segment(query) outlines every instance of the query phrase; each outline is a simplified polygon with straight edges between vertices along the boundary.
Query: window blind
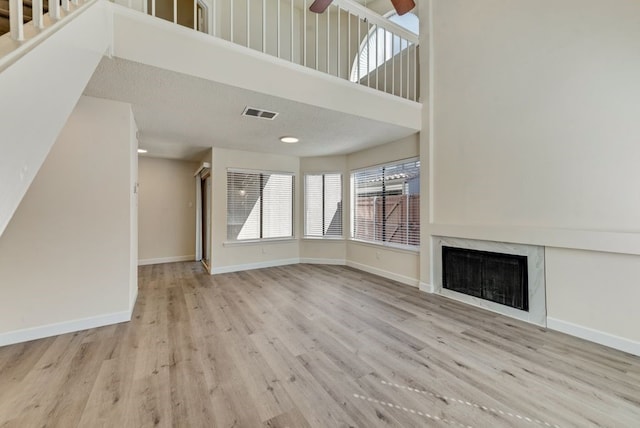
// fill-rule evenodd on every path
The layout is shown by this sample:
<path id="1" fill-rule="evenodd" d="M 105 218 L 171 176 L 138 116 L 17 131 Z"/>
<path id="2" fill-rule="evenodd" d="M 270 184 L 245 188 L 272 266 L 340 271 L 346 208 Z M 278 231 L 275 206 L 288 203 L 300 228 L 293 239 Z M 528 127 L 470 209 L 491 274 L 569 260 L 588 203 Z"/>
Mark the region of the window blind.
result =
<path id="1" fill-rule="evenodd" d="M 420 245 L 420 162 L 414 159 L 397 163 L 364 169 L 352 173 L 352 214 L 353 224 L 352 237 L 358 240 L 403 246 L 415 247 Z"/>
<path id="2" fill-rule="evenodd" d="M 316 237 L 338 237 L 342 236 L 342 175 L 338 173 L 332 174 L 311 174 L 305 175 L 305 236 Z"/>
<path id="3" fill-rule="evenodd" d="M 227 239 L 231 241 L 256 240 L 260 239 L 293 237 L 293 203 L 294 175 L 285 173 L 258 172 L 235 170 L 227 170 Z"/>

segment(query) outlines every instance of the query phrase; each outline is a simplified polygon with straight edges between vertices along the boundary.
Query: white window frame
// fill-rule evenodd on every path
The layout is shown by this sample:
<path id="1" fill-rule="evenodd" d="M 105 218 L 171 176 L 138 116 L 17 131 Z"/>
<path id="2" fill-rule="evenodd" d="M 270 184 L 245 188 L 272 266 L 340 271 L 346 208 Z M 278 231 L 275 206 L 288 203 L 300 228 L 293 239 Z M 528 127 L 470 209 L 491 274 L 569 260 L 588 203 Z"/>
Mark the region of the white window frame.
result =
<path id="1" fill-rule="evenodd" d="M 419 162 L 421 159 L 417 156 L 409 158 L 367 166 L 350 171 L 350 226 L 349 239 L 354 242 L 380 247 L 386 247 L 411 252 L 420 252 L 420 245 L 407 245 L 383 241 L 359 239 L 355 237 L 355 230 L 356 226 L 355 219 L 356 201 L 355 174 L 359 172 L 377 168 L 390 167 L 411 162 Z M 422 228 L 422 216 L 420 213 L 420 228 Z M 422 165 L 420 165 L 420 175 L 422 175 Z M 421 185 L 420 193 L 420 197 L 422 197 L 422 187 Z"/>
<path id="2" fill-rule="evenodd" d="M 344 214 L 344 188 L 345 182 L 344 177 L 344 173 L 340 171 L 324 171 L 320 172 L 305 172 L 303 176 L 303 205 L 304 203 L 303 211 L 303 238 L 313 240 L 344 240 L 345 235 Z M 323 233 L 323 236 L 307 235 L 306 230 L 307 226 L 306 222 L 307 204 L 307 198 L 306 177 L 310 175 L 322 175 L 324 180 L 324 175 L 339 175 L 341 183 L 340 188 L 340 195 L 342 207 L 341 208 L 341 235 L 327 235 Z M 323 200 L 325 196 L 323 191 Z M 323 228 L 324 230 L 324 223 Z"/>
<path id="3" fill-rule="evenodd" d="M 225 246 L 230 246 L 261 243 L 270 242 L 274 243 L 286 241 L 292 241 L 296 240 L 295 198 L 296 188 L 296 176 L 295 172 L 285 171 L 259 170 L 252 169 L 232 168 L 227 168 L 225 178 L 227 180 L 225 188 L 226 192 L 225 203 L 226 204 L 225 208 L 227 233 L 226 240 L 224 243 Z M 267 238 L 245 239 L 230 239 L 228 233 L 229 219 L 228 215 L 229 185 L 228 179 L 229 173 L 260 174 L 270 175 L 275 174 L 279 175 L 290 176 L 292 181 L 291 204 L 291 235 L 285 237 Z"/>

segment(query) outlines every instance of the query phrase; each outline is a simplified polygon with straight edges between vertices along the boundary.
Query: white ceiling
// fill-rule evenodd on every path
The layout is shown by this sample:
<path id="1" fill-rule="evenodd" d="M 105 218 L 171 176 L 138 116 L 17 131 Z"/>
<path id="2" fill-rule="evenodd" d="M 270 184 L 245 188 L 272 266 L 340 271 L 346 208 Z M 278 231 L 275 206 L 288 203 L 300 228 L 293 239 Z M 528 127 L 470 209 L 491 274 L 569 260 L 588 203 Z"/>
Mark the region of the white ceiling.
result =
<path id="1" fill-rule="evenodd" d="M 414 133 L 411 129 L 287 100 L 125 60 L 104 58 L 101 62 L 85 90 L 86 95 L 130 103 L 140 132 L 140 147 L 148 149 L 150 156 L 184 159 L 199 159 L 204 150 L 211 147 L 219 147 L 306 157 L 349 153 L 405 137 Z M 246 105 L 280 113 L 274 121 L 241 116 Z M 279 136 L 292 135 L 300 138 L 300 143 L 291 145 L 279 142 Z"/>

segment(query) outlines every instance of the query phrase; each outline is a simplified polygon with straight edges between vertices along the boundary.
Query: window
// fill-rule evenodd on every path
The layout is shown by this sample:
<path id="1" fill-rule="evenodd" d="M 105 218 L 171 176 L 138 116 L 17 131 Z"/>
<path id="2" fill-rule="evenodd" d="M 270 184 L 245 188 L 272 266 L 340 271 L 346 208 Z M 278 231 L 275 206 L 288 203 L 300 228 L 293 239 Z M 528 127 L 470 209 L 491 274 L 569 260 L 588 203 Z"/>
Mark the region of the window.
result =
<path id="1" fill-rule="evenodd" d="M 237 170 L 227 170 L 227 238 L 231 241 L 239 241 L 278 238 L 293 238 L 293 200 L 294 178 L 293 174 L 283 173 L 257 172 Z"/>
<path id="2" fill-rule="evenodd" d="M 352 173 L 352 235 L 354 239 L 391 245 L 415 247 L 420 245 L 420 215 L 419 211 L 420 197 L 420 162 L 414 159 L 392 164 L 364 169 Z"/>
<path id="3" fill-rule="evenodd" d="M 342 175 L 338 173 L 334 174 L 317 174 L 305 175 L 305 236 L 314 237 L 342 237 Z"/>

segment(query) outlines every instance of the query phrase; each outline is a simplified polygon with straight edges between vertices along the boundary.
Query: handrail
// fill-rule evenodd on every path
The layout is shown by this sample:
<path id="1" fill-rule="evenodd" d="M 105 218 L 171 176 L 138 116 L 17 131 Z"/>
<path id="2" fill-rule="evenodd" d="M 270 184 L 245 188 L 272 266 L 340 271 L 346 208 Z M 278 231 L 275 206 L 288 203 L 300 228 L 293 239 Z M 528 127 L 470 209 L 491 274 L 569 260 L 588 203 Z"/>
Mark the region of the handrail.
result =
<path id="1" fill-rule="evenodd" d="M 387 30 L 405 39 L 414 44 L 419 44 L 419 36 L 394 22 L 387 19 L 359 3 L 357 3 L 352 0 L 334 0 L 333 5 L 339 6 L 344 10 L 351 13 L 351 14 L 359 16 L 374 25 L 385 28 Z"/>

